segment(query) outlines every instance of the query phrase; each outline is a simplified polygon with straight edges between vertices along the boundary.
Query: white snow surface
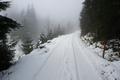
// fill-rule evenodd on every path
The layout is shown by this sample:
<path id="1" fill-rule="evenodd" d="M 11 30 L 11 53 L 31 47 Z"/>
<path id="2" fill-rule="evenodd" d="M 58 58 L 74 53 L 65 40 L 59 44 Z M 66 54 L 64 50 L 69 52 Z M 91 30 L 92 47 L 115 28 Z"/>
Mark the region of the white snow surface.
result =
<path id="1" fill-rule="evenodd" d="M 120 68 L 115 64 L 119 64 L 120 66 L 120 62 L 111 63 L 103 59 L 97 55 L 95 54 L 93 49 L 89 48 L 84 44 L 80 38 L 80 33 L 78 32 L 76 32 L 74 33 L 62 36 L 59 37 L 52 40 L 51 39 L 51 43 L 46 43 L 44 49 L 36 49 L 32 51 L 29 55 L 25 56 L 22 58 L 13 66 L 8 70 L 9 73 L 2 78 L 0 79 L 5 80 L 120 80 L 120 76 L 119 78 L 120 72 Z"/>

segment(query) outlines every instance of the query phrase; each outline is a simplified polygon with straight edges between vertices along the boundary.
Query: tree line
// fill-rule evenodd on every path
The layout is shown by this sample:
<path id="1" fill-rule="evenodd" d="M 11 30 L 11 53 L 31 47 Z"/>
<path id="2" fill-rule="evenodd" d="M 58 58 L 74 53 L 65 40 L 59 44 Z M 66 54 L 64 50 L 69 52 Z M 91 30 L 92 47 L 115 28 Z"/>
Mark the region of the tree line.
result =
<path id="1" fill-rule="evenodd" d="M 20 27 L 22 26 L 15 21 L 7 17 L 0 15 L 0 71 L 1 71 L 8 68 L 12 65 L 12 62 L 11 62 L 14 56 L 13 54 L 13 50 L 10 49 L 11 45 L 7 45 L 7 33 L 8 33 L 13 29 L 15 29 Z M 5 1 L 0 1 L 0 11 L 8 9 L 6 8 L 10 6 L 9 2 L 10 3 L 11 2 Z"/>
<path id="2" fill-rule="evenodd" d="M 100 42 L 103 46 L 103 57 L 104 59 L 105 51 L 105 50 L 110 49 L 112 49 L 114 53 L 115 52 L 117 51 L 119 54 L 120 57 L 120 42 L 119 44 L 120 40 L 120 0 L 108 0 L 110 1 L 106 0 L 85 0 L 83 4 L 83 9 L 80 16 L 81 17 L 80 20 L 81 36 L 84 36 L 88 34 L 93 37 L 93 42 Z"/>
<path id="3" fill-rule="evenodd" d="M 65 32 L 62 26 L 63 25 L 57 24 L 53 26 L 57 26 L 53 29 L 49 29 L 51 28 L 46 29 L 46 33 L 40 33 L 39 39 L 34 43 L 32 42 L 35 42 L 33 38 L 31 38 L 32 35 L 37 36 L 35 33 L 36 29 L 34 29 L 35 27 L 39 27 L 34 25 L 35 24 L 36 24 L 37 20 L 36 22 L 36 17 L 34 11 L 29 11 L 34 9 L 32 8 L 31 10 L 31 7 L 28 11 L 29 13 L 26 15 L 27 17 L 28 18 L 23 21 L 23 24 L 20 24 L 16 21 L 12 19 L 5 16 L 0 15 L 0 72 L 7 69 L 13 65 L 14 64 L 13 60 L 15 56 L 16 52 L 15 54 L 15 47 L 20 40 L 21 42 L 21 43 L 20 47 L 24 54 L 26 55 L 30 53 L 32 51 L 37 48 L 44 48 L 44 46 L 40 46 L 40 45 L 45 43 L 54 38 L 60 35 L 65 34 Z M 3 11 L 10 7 L 10 2 L 8 1 L 0 1 L 0 11 Z M 29 34 L 28 33 L 32 31 L 28 28 L 28 27 L 32 28 L 33 32 Z M 48 27 L 52 25 L 50 24 L 49 24 L 45 26 L 47 26 Z M 28 21 L 29 20 L 31 21 Z M 47 21 L 46 22 L 47 24 Z"/>

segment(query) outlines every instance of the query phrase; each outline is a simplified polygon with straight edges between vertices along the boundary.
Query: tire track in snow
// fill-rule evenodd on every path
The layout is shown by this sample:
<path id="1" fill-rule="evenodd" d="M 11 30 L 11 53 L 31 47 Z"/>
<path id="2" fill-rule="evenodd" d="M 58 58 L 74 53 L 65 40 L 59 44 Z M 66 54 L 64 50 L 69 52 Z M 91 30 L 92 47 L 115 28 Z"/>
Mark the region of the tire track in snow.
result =
<path id="1" fill-rule="evenodd" d="M 72 37 L 72 41 L 71 42 L 73 51 L 74 59 L 75 66 L 76 70 L 75 68 L 76 72 L 76 76 L 77 80 L 80 80 L 78 67 L 77 62 L 77 60 L 75 50 L 73 46 L 73 35 Z"/>
<path id="2" fill-rule="evenodd" d="M 63 52 L 63 59 L 62 59 L 62 62 L 61 65 L 60 65 L 61 67 L 59 68 L 61 70 L 59 74 L 59 80 L 73 80 L 73 79 L 69 79 L 72 78 L 72 75 L 69 68 L 67 63 L 67 59 L 68 59 L 67 51 L 68 52 L 68 47 L 70 43 L 70 41 L 69 41 L 71 38 L 70 38 L 71 35 L 67 35 L 66 38 L 64 39 L 64 42 L 67 42 L 64 44 L 62 43 L 63 45 L 62 46 L 64 47 L 64 52 Z M 65 45 L 66 44 L 66 45 Z M 65 46 L 64 45 L 65 45 Z M 58 80 L 58 79 L 57 80 Z"/>
<path id="3" fill-rule="evenodd" d="M 73 51 L 73 46 L 72 45 L 73 41 L 72 38 L 73 40 L 73 35 L 70 35 L 68 40 L 66 44 L 67 46 L 65 48 L 63 62 L 63 66 L 61 68 L 62 72 L 60 74 L 64 75 L 62 77 L 64 78 L 59 80 L 81 80 L 79 78 L 79 74 L 77 65 L 76 56 L 74 55 L 75 53 L 75 51 Z"/>
<path id="4" fill-rule="evenodd" d="M 75 52 L 77 53 L 76 60 L 78 62 L 78 66 L 79 74 L 82 79 L 83 80 L 92 80 L 90 79 L 95 80 L 102 80 L 102 77 L 101 79 L 100 74 L 99 75 L 95 68 L 95 66 L 93 66 L 92 61 L 90 55 L 89 58 L 87 54 L 91 53 L 92 54 L 90 51 L 89 53 L 87 49 L 82 46 L 84 46 L 79 38 L 79 36 L 75 36 L 73 40 L 74 40 L 73 43 L 74 41 L 73 47 Z M 87 72 L 92 72 L 90 74 Z"/>
<path id="5" fill-rule="evenodd" d="M 56 48 L 60 47 L 59 46 L 62 42 L 63 41 L 59 41 L 55 46 L 49 53 L 48 57 L 46 59 L 43 63 L 41 67 L 40 65 L 40 67 L 37 71 L 33 76 L 32 80 L 36 80 L 36 78 L 40 72 L 46 64 L 49 59 L 53 54 L 53 53 L 56 49 Z"/>
<path id="6" fill-rule="evenodd" d="M 64 80 L 75 80 L 75 78 L 74 78 L 74 73 L 72 73 L 75 70 L 71 68 L 72 67 L 72 64 L 75 64 L 68 61 L 71 59 L 71 57 L 70 54 L 73 54 L 68 51 L 68 47 L 71 50 L 70 48 L 71 48 L 71 42 L 73 41 L 71 40 L 72 39 L 71 37 L 73 36 L 70 35 L 69 37 L 70 37 L 68 40 L 67 44 L 66 44 L 67 45 L 65 51 L 64 51 L 64 61 L 63 61 L 63 74 L 66 74 L 64 75 L 65 77 L 64 77 Z M 72 56 L 72 57 L 74 57 Z M 65 78 L 67 78 L 65 79 Z M 61 73 L 62 74 L 62 73 Z M 66 76 L 67 76 L 67 77 Z M 62 80 L 63 80 L 63 79 Z"/>
<path id="7" fill-rule="evenodd" d="M 70 67 L 68 63 L 68 50 L 67 50 L 70 43 L 70 40 L 69 42 L 70 39 L 66 40 L 69 41 L 65 44 L 67 45 L 64 50 L 63 64 L 61 65 L 61 69 L 60 76 L 61 74 L 60 80 L 74 80 L 72 78 L 73 76 L 69 68 Z"/>

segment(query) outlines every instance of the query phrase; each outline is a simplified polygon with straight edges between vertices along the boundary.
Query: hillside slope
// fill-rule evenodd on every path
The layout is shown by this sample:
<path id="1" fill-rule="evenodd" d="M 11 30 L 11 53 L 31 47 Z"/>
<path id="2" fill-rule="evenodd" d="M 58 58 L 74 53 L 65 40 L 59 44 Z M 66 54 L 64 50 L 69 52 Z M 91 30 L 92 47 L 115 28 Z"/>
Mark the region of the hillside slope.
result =
<path id="1" fill-rule="evenodd" d="M 115 62 L 114 64 L 107 61 L 96 55 L 92 49 L 86 47 L 86 46 L 79 37 L 80 37 L 79 32 L 76 32 L 74 33 L 62 36 L 59 37 L 52 40 L 51 43 L 46 43 L 46 48 L 42 49 L 37 49 L 32 51 L 31 54 L 28 55 L 19 60 L 20 61 L 8 70 L 9 73 L 2 78 L 2 80 L 120 80 L 120 76 L 119 78 L 120 73 L 120 69 L 118 70 L 119 69 L 113 66 L 116 66 Z M 119 64 L 118 61 L 117 64 Z"/>

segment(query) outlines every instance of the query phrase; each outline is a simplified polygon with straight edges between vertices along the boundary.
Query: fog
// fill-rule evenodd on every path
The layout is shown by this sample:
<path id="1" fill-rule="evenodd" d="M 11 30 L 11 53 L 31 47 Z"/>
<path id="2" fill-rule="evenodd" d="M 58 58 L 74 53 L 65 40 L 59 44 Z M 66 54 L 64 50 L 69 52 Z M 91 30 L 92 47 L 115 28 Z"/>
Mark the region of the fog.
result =
<path id="1" fill-rule="evenodd" d="M 18 21 L 20 23 L 26 27 L 26 30 L 29 30 L 30 33 L 30 29 L 31 29 L 31 33 L 34 33 L 33 37 L 34 36 L 42 32 L 45 32 L 49 24 L 50 29 L 51 28 L 57 27 L 56 25 L 60 24 L 62 25 L 61 27 L 65 28 L 66 26 L 66 33 L 72 32 L 79 29 L 79 22 L 80 12 L 82 8 L 82 4 L 83 0 L 12 0 L 11 3 L 10 9 L 9 7 L 7 10 L 8 11 L 3 12 L 3 14 Z M 28 31 L 24 31 L 24 32 L 28 32 Z M 27 25 L 25 24 L 28 23 Z"/>

